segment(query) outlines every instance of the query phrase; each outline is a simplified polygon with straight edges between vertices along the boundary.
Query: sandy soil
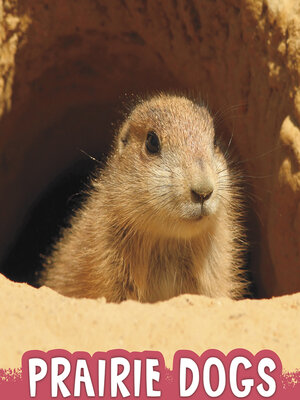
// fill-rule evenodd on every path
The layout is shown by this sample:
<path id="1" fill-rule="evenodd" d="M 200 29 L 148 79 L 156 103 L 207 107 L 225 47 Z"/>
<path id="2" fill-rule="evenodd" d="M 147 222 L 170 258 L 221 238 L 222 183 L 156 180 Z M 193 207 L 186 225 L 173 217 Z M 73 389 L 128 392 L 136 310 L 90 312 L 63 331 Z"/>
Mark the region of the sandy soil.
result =
<path id="1" fill-rule="evenodd" d="M 119 305 L 105 303 L 104 299 L 95 300 L 66 298 L 47 288 L 35 289 L 24 284 L 14 284 L 1 275 L 0 279 L 1 323 L 1 331 L 0 351 L 2 368 L 17 367 L 21 366 L 21 356 L 26 350 L 38 349 L 46 351 L 51 349 L 62 348 L 72 352 L 80 350 L 91 353 L 120 348 L 130 351 L 159 350 L 164 355 L 167 366 L 171 367 L 174 351 L 182 349 L 194 350 L 198 355 L 210 348 L 216 348 L 226 353 L 235 348 L 241 347 L 255 353 L 263 349 L 271 349 L 280 356 L 284 370 L 291 371 L 300 367 L 300 293 L 268 300 L 252 300 L 234 301 L 226 299 L 210 299 L 202 296 L 186 295 L 153 305 L 127 301 Z"/>

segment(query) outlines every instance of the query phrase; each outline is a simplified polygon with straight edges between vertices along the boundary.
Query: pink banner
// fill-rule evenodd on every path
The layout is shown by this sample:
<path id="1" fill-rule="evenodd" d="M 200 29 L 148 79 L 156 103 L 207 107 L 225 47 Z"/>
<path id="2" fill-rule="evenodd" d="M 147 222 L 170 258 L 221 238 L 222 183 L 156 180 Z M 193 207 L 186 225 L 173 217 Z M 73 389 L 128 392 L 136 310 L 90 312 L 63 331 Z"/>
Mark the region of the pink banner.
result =
<path id="1" fill-rule="evenodd" d="M 152 351 L 138 352 L 128 352 L 124 350 L 114 350 L 107 352 L 97 352 L 93 356 L 85 352 L 76 352 L 72 354 L 64 350 L 53 350 L 46 353 L 41 351 L 29 351 L 24 354 L 22 360 L 22 369 L 14 369 L 0 370 L 0 400 L 13 399 L 36 399 L 40 400 L 57 399 L 139 399 L 143 400 L 157 398 L 177 400 L 185 398 L 193 400 L 218 398 L 224 400 L 245 399 L 300 400 L 300 371 L 283 374 L 281 362 L 276 353 L 268 350 L 261 351 L 255 355 L 244 349 L 236 349 L 225 355 L 217 350 L 209 350 L 200 355 L 187 350 L 177 351 L 174 356 L 172 370 L 166 369 L 164 359 L 161 353 Z"/>

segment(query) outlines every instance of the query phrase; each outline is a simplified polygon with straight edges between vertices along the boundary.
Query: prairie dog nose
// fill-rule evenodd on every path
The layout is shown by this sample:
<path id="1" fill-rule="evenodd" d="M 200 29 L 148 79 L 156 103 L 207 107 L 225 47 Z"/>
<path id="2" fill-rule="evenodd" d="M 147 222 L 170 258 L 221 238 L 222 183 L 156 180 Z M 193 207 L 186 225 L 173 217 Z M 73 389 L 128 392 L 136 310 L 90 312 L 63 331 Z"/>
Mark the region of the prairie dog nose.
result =
<path id="1" fill-rule="evenodd" d="M 203 183 L 196 185 L 191 186 L 191 198 L 192 202 L 197 203 L 203 203 L 208 200 L 211 196 L 214 190 L 213 185 L 211 182 L 203 182 Z"/>

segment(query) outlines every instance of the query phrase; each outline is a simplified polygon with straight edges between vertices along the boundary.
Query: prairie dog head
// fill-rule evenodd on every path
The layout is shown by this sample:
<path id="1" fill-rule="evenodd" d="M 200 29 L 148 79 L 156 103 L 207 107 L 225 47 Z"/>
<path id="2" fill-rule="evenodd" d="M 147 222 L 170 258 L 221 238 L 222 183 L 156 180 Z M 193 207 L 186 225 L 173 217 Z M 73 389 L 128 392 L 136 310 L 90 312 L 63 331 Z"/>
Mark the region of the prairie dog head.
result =
<path id="1" fill-rule="evenodd" d="M 119 207 L 123 210 L 126 220 L 142 229 L 167 237 L 175 237 L 188 238 L 199 234 L 218 216 L 222 202 L 221 193 L 228 184 L 228 173 L 225 158 L 215 142 L 215 135 L 212 117 L 204 106 L 199 105 L 184 97 L 165 95 L 159 95 L 137 105 L 125 121 L 118 134 L 115 152 L 111 160 L 112 165 L 117 161 L 119 174 Z M 222 174 L 222 184 L 219 182 Z"/>

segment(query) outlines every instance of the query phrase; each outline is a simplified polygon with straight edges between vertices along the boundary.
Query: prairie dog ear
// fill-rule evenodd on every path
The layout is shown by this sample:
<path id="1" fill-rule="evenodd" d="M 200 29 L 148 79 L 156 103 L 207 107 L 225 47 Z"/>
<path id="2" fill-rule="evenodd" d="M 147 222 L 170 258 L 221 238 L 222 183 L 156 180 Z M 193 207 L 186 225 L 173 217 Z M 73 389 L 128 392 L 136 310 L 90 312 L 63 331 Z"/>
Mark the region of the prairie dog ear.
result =
<path id="1" fill-rule="evenodd" d="M 128 144 L 129 140 L 129 128 L 128 123 L 125 123 L 121 128 L 119 133 L 117 137 L 117 146 L 119 154 L 122 154 L 124 150 Z"/>

